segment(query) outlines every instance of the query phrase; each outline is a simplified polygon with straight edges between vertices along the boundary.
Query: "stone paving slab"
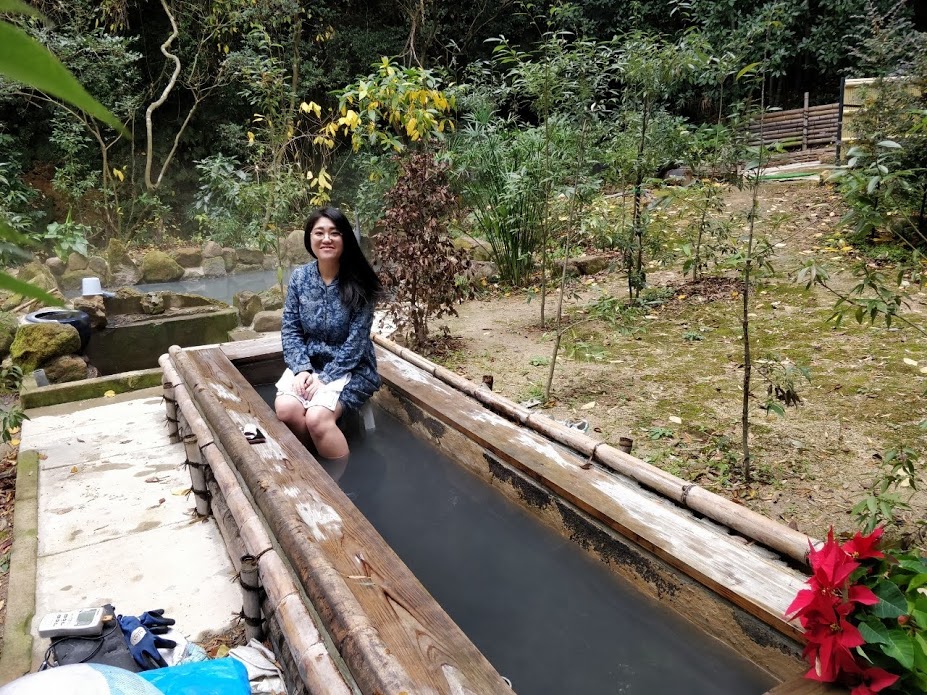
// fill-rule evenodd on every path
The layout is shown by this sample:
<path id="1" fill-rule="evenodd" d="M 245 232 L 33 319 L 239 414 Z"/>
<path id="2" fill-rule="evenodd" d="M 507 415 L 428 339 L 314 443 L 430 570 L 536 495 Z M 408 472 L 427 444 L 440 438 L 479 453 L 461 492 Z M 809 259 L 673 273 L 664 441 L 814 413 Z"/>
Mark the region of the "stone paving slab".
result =
<path id="1" fill-rule="evenodd" d="M 191 487 L 189 475 L 182 465 L 185 458 L 181 447 L 154 447 L 142 457 L 137 452 L 69 466 L 62 466 L 42 471 L 42 485 L 56 488 L 56 495 L 40 495 L 39 513 L 42 523 L 38 553 L 43 556 L 58 553 L 120 537 L 127 533 L 170 525 L 187 524 L 194 517 L 190 514 L 194 498 L 176 494 Z M 144 488 L 138 489 L 139 480 L 144 481 Z"/>
<path id="2" fill-rule="evenodd" d="M 21 451 L 39 451 L 38 534 L 33 656 L 33 668 L 39 665 L 49 642 L 37 636 L 37 625 L 45 613 L 112 603 L 123 614 L 136 614 L 162 607 L 184 633 L 194 639 L 204 632 L 226 630 L 241 607 L 240 589 L 232 580 L 235 573 L 214 520 L 197 520 L 192 513 L 195 498 L 176 495 L 190 485 L 182 444 L 169 442 L 162 399 L 148 390 L 134 399 L 95 399 L 30 411 L 21 433 Z"/>

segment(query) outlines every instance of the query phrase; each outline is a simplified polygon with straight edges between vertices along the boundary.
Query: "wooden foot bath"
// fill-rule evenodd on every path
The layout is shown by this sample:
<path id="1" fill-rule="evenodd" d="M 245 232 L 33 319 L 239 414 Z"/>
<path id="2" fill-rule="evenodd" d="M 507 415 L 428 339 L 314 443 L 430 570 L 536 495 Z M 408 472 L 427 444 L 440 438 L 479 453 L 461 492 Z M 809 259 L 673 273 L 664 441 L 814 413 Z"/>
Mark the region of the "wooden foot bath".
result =
<path id="1" fill-rule="evenodd" d="M 245 584 L 259 582 L 264 592 L 247 612 L 252 630 L 266 629 L 286 667 L 291 693 L 397 693 L 616 692 L 793 692 L 787 683 L 803 673 L 801 629 L 781 615 L 805 579 L 803 568 L 810 538 L 491 393 L 385 340 L 377 339 L 379 369 L 385 385 L 376 396 L 377 432 L 352 443 L 352 461 L 339 486 L 277 418 L 254 386 L 275 382 L 283 367 L 279 335 L 259 340 L 171 351 L 161 359 L 169 424 L 186 445 L 200 512 L 214 514 L 235 564 L 253 570 Z M 268 437 L 266 443 L 250 445 L 239 427 L 256 422 Z M 440 470 L 428 452 L 453 462 Z M 508 612 L 515 603 L 526 603 L 525 613 Z M 525 526 L 524 535 L 508 537 L 509 529 Z M 436 516 L 415 522 L 418 512 Z"/>

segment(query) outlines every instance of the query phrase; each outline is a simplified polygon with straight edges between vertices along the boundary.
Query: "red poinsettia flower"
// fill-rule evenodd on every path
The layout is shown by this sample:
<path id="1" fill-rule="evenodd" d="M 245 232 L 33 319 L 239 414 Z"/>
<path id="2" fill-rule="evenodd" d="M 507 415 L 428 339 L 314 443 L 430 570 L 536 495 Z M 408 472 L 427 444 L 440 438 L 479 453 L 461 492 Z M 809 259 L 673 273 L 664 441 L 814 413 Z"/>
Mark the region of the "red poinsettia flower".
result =
<path id="1" fill-rule="evenodd" d="M 880 527 L 874 530 L 871 534 L 864 536 L 859 532 L 849 541 L 840 546 L 850 557 L 856 560 L 872 559 L 879 559 L 884 558 L 884 554 L 875 548 L 879 543 L 884 532 L 884 528 Z"/>
<path id="2" fill-rule="evenodd" d="M 844 551 L 836 541 L 831 527 L 828 533 L 827 539 L 820 550 L 811 549 L 809 553 L 809 562 L 813 571 L 813 577 L 822 588 L 840 589 L 859 564 Z"/>
<path id="3" fill-rule="evenodd" d="M 822 614 L 815 616 L 816 620 L 807 626 L 806 637 L 808 643 L 805 650 L 805 655 L 813 666 L 805 677 L 824 682 L 834 682 L 841 672 L 854 669 L 855 663 L 851 650 L 866 643 L 857 628 L 847 620 L 847 616 L 855 609 L 852 603 L 845 603 L 836 607 L 830 615 Z"/>
<path id="4" fill-rule="evenodd" d="M 879 603 L 879 599 L 870 588 L 864 585 L 859 584 L 850 586 L 847 592 L 847 601 L 853 603 L 865 605 L 875 605 Z"/>
<path id="5" fill-rule="evenodd" d="M 859 675 L 862 682 L 851 690 L 851 695 L 871 695 L 879 692 L 891 686 L 899 680 L 899 676 L 888 672 L 880 668 L 873 667 L 863 670 Z"/>

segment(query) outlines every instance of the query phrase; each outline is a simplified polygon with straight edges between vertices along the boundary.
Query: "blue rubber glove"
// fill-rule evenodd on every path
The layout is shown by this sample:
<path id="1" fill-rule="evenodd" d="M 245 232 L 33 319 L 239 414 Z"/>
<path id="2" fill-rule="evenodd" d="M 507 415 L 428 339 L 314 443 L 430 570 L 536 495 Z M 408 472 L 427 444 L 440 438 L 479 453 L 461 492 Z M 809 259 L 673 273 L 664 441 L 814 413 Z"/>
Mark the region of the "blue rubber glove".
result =
<path id="1" fill-rule="evenodd" d="M 152 634 L 158 635 L 167 633 L 172 625 L 176 622 L 174 619 L 164 617 L 164 609 L 158 609 L 156 610 L 148 611 L 138 617 L 141 625 L 149 629 Z"/>
<path id="2" fill-rule="evenodd" d="M 117 619 L 131 654 L 138 665 L 144 670 L 149 670 L 167 666 L 166 662 L 158 651 L 158 647 L 165 648 L 176 648 L 176 642 L 152 634 L 150 630 L 144 626 L 138 617 L 119 615 Z"/>

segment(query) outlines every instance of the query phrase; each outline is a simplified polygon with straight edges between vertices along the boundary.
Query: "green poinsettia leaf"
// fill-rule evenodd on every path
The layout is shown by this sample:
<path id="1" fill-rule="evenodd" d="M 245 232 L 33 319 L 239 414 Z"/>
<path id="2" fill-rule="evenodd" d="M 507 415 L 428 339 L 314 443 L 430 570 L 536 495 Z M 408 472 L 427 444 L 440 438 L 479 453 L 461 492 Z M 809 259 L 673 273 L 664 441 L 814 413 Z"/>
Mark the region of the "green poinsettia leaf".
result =
<path id="1" fill-rule="evenodd" d="M 927 573 L 922 573 L 916 575 L 911 579 L 907 589 L 908 591 L 912 591 L 923 585 L 927 584 Z"/>
<path id="2" fill-rule="evenodd" d="M 0 21 L 0 74 L 49 94 L 75 106 L 109 125 L 120 132 L 125 132 L 122 124 L 103 106 L 93 98 L 59 60 L 49 50 L 20 29 L 6 22 Z"/>
<path id="3" fill-rule="evenodd" d="M 891 643 L 888 634 L 888 628 L 879 620 L 870 616 L 866 621 L 859 624 L 858 628 L 863 638 L 867 644 L 880 644 L 887 645 Z"/>
<path id="4" fill-rule="evenodd" d="M 915 632 L 913 636 L 915 668 L 920 671 L 927 674 L 927 641 L 920 632 Z"/>
<path id="5" fill-rule="evenodd" d="M 880 646 L 884 654 L 894 659 L 905 669 L 914 669 L 915 653 L 914 641 L 909 634 L 898 629 L 888 631 L 889 644 L 882 644 Z"/>
<path id="6" fill-rule="evenodd" d="M 917 558 L 909 557 L 900 557 L 898 563 L 900 567 L 911 571 L 917 574 L 927 574 L 927 562 Z"/>
<path id="7" fill-rule="evenodd" d="M 911 615 L 915 622 L 918 627 L 922 629 L 927 629 L 927 611 L 926 611 L 916 609 L 911 612 Z"/>
<path id="8" fill-rule="evenodd" d="M 880 600 L 878 604 L 872 607 L 872 614 L 879 618 L 895 618 L 908 613 L 908 605 L 906 597 L 894 582 L 886 581 L 880 581 L 874 589 L 874 593 L 878 596 Z"/>

